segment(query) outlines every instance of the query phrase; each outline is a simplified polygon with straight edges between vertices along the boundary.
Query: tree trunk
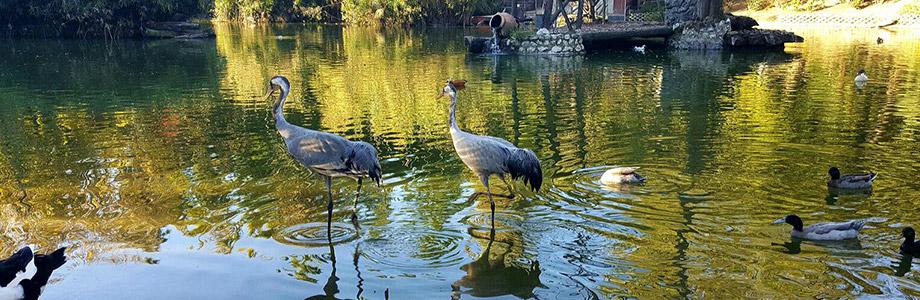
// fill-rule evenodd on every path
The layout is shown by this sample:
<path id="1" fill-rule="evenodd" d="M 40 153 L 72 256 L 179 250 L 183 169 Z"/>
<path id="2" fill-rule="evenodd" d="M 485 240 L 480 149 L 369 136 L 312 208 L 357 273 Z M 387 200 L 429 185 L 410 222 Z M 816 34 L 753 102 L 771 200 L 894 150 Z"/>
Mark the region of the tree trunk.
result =
<path id="1" fill-rule="evenodd" d="M 584 4 L 585 0 L 578 0 L 576 18 L 575 23 L 575 27 L 580 30 L 583 24 L 584 14 Z"/>
<path id="2" fill-rule="evenodd" d="M 543 0 L 543 28 L 550 29 L 554 28 L 554 13 L 553 13 L 555 5 L 554 4 L 555 0 Z"/>
<path id="3" fill-rule="evenodd" d="M 719 18 L 723 17 L 723 0 L 711 0 L 709 6 L 709 11 L 707 15 L 708 16 L 713 16 Z"/>
<path id="4" fill-rule="evenodd" d="M 724 0 L 666 0 L 666 22 L 670 25 L 690 21 L 701 20 L 709 16 L 720 17 L 723 15 L 722 5 Z"/>
<path id="5" fill-rule="evenodd" d="M 559 11 L 558 13 L 561 13 L 565 22 L 567 28 L 569 32 L 574 32 L 572 25 L 573 22 L 570 20 L 565 8 L 568 4 L 568 0 L 563 0 L 559 2 L 560 6 L 558 7 Z"/>

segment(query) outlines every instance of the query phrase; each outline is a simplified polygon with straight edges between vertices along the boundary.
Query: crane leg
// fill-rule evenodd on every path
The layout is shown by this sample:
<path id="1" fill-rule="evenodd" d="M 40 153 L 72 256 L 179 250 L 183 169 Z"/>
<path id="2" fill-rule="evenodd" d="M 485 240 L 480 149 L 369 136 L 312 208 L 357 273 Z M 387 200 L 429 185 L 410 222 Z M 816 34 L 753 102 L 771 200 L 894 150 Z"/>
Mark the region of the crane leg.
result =
<path id="1" fill-rule="evenodd" d="M 327 191 L 328 202 L 327 205 L 327 236 L 331 241 L 331 225 L 333 209 L 333 202 L 331 190 L 331 177 L 325 175 L 325 184 Z"/>
<path id="2" fill-rule="evenodd" d="M 491 224 L 492 228 L 494 228 L 495 206 L 493 199 L 493 196 L 490 190 L 489 183 L 489 177 L 490 176 L 486 175 L 485 176 L 481 176 L 481 180 L 486 189 L 486 192 L 488 196 L 490 204 L 491 214 Z"/>
<path id="3" fill-rule="evenodd" d="M 357 189 L 355 195 L 353 207 L 353 213 L 351 217 L 351 219 L 352 223 L 356 226 L 358 226 L 357 209 L 357 204 L 359 197 L 362 185 L 362 178 L 358 178 L 357 181 Z"/>

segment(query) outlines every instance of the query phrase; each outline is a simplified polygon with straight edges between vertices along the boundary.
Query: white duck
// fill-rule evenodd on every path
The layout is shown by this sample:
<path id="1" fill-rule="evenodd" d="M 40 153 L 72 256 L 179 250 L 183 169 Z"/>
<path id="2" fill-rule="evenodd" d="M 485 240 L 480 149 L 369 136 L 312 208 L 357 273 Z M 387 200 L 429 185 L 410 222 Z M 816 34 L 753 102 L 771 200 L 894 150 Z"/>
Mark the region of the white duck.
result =
<path id="1" fill-rule="evenodd" d="M 864 70 L 862 69 L 860 69 L 857 73 L 857 74 L 854 80 L 858 83 L 864 83 L 868 81 L 869 79 Z"/>
<path id="2" fill-rule="evenodd" d="M 632 183 L 639 183 L 644 182 L 646 178 L 642 176 L 635 172 L 640 167 L 616 167 L 606 171 L 601 178 L 601 183 L 608 185 L 614 185 Z"/>
<path id="3" fill-rule="evenodd" d="M 643 44 L 642 46 L 635 46 L 633 47 L 633 51 L 638 53 L 645 54 L 646 47 L 647 46 Z"/>
<path id="4" fill-rule="evenodd" d="M 857 238 L 859 231 L 865 224 L 865 220 L 854 220 L 843 222 L 837 222 L 817 223 L 804 228 L 801 218 L 793 214 L 779 219 L 772 223 L 777 224 L 787 223 L 793 226 L 791 233 L 792 237 L 810 240 L 827 241 L 837 241 Z"/>

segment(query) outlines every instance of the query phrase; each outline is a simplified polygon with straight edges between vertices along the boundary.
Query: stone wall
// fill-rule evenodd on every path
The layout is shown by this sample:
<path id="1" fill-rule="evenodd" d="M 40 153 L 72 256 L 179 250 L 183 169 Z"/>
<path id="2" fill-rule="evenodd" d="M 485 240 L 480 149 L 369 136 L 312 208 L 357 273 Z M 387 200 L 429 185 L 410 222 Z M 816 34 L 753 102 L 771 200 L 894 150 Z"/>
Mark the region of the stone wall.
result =
<path id="1" fill-rule="evenodd" d="M 563 55 L 579 54 L 584 52 L 584 46 L 580 35 L 569 33 L 552 33 L 545 29 L 541 29 L 535 35 L 528 37 L 513 39 L 512 43 L 518 54 L 540 54 Z"/>
<path id="2" fill-rule="evenodd" d="M 701 22 L 695 21 L 685 22 L 678 27 L 674 34 L 669 40 L 670 47 L 680 49 L 722 49 L 725 35 L 731 30 L 731 25 L 729 19 L 725 19 L 717 22 Z"/>

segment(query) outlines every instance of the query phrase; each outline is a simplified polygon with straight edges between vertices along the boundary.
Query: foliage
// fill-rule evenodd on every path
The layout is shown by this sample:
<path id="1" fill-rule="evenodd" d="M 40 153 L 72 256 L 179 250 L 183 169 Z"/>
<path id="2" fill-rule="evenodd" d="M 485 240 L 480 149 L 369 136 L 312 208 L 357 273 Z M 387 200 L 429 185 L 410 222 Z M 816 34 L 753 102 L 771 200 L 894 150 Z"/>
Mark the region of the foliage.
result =
<path id="1" fill-rule="evenodd" d="M 376 24 L 409 25 L 416 23 L 459 24 L 474 14 L 489 14 L 498 10 L 498 1 L 484 0 L 348 0 L 343 0 L 341 9 L 344 21 L 348 23 L 359 24 Z"/>
<path id="2" fill-rule="evenodd" d="M 307 21 L 312 22 L 345 22 L 355 24 L 381 24 L 402 26 L 416 24 L 443 24 L 458 25 L 474 14 L 487 14 L 497 11 L 499 2 L 490 0 L 183 0 L 1 0 L 0 5 L 0 24 L 6 24 L 9 29 L 5 35 L 32 35 L 86 37 L 125 37 L 138 35 L 142 27 L 149 21 L 185 20 L 190 17 L 211 14 L 214 19 L 226 21 L 273 22 Z"/>
<path id="3" fill-rule="evenodd" d="M 0 2 L 0 22 L 6 23 L 11 30 L 28 30 L 28 28 L 38 28 L 55 33 L 55 35 L 76 36 L 103 36 L 116 37 L 136 34 L 140 27 L 146 22 L 152 20 L 167 20 L 192 14 L 202 11 L 208 4 L 207 0 L 113 0 L 109 1 L 85 0 L 6 0 Z"/>
<path id="4" fill-rule="evenodd" d="M 535 31 L 531 28 L 523 27 L 524 26 L 516 28 L 509 32 L 509 35 L 511 38 L 519 40 L 524 39 L 531 37 L 535 35 Z"/>
<path id="5" fill-rule="evenodd" d="M 908 3 L 904 5 L 899 9 L 899 13 L 901 14 L 910 15 L 920 15 L 920 2 L 916 3 Z"/>
<path id="6" fill-rule="evenodd" d="M 826 8 L 841 3 L 849 5 L 858 8 L 863 8 L 867 6 L 884 2 L 886 0 L 845 0 L 839 1 L 817 0 L 727 0 L 725 3 L 727 7 L 745 7 L 750 10 L 763 10 L 771 8 L 776 8 L 787 9 L 797 11 L 814 11 Z"/>

